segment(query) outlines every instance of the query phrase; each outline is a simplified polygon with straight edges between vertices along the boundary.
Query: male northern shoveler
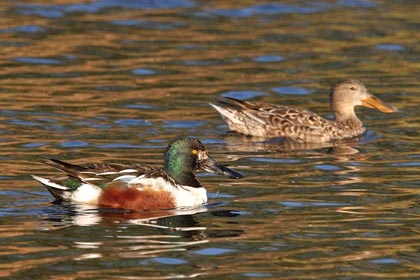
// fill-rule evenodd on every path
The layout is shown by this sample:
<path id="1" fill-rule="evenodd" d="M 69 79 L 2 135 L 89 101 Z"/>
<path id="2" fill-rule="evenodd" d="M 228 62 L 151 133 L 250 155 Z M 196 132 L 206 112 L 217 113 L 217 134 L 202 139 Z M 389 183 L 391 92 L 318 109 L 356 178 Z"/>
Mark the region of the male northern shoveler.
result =
<path id="1" fill-rule="evenodd" d="M 58 201 L 67 201 L 79 203 L 85 203 L 105 207 L 121 208 L 135 210 L 152 210 L 191 207 L 207 203 L 207 192 L 197 179 L 193 172 L 200 169 L 232 178 L 242 178 L 241 174 L 217 163 L 208 153 L 204 146 L 199 140 L 191 138 L 182 138 L 171 142 L 165 152 L 164 161 L 164 168 L 156 168 L 140 164 L 125 165 L 121 164 L 93 164 L 85 167 L 71 164 L 54 159 L 45 163 L 67 173 L 65 178 L 50 179 L 34 176 L 32 177 L 44 185 Z"/>
<path id="2" fill-rule="evenodd" d="M 242 101 L 233 98 L 223 97 L 217 100 L 228 107 L 222 107 L 210 103 L 221 115 L 228 125 L 231 130 L 248 135 L 267 138 L 281 137 L 291 141 L 305 143 L 315 143 L 332 141 L 355 137 L 363 134 L 366 130 L 362 123 L 355 114 L 354 107 L 359 105 L 371 108 L 375 108 L 383 112 L 397 112 L 396 108 L 382 101 L 368 92 L 366 88 L 360 81 L 352 79 L 346 79 L 336 83 L 331 87 L 330 96 L 331 107 L 335 116 L 335 120 L 328 120 L 308 111 L 281 105 L 261 104 Z"/>

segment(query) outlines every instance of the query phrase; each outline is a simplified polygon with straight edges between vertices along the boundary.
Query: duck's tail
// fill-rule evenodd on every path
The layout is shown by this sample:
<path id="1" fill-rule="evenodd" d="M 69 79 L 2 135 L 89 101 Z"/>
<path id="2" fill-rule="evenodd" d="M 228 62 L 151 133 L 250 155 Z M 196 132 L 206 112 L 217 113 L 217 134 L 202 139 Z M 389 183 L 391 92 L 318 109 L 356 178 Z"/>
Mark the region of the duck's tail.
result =
<path id="1" fill-rule="evenodd" d="M 62 184 L 58 182 L 55 182 L 50 179 L 37 176 L 31 174 L 32 178 L 33 178 L 45 186 L 55 199 L 59 201 L 68 200 L 68 198 L 72 189 L 69 187 L 67 187 Z"/>

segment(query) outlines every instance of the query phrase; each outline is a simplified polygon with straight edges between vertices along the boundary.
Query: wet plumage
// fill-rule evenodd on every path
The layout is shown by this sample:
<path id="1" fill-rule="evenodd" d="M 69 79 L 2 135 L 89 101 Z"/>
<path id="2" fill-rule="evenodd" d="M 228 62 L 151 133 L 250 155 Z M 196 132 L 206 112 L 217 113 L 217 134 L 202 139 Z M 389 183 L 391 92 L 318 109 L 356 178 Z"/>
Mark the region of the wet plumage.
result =
<path id="1" fill-rule="evenodd" d="M 231 130 L 248 135 L 267 138 L 281 137 L 293 142 L 309 143 L 326 142 L 355 137 L 363 134 L 366 130 L 362 123 L 355 114 L 354 107 L 360 105 L 370 108 L 374 108 L 386 113 L 393 112 L 397 112 L 396 108 L 382 101 L 368 92 L 366 88 L 359 80 L 347 79 L 338 82 L 331 87 L 330 96 L 330 102 L 335 118 L 334 120 L 329 120 L 306 110 L 280 105 L 254 103 L 238 100 L 233 98 L 223 97 L 217 100 L 224 106 L 211 104 L 221 115 L 228 125 Z"/>
<path id="2" fill-rule="evenodd" d="M 171 142 L 165 152 L 164 168 L 159 168 L 141 164 L 93 164 L 86 166 L 80 166 L 53 159 L 45 163 L 67 174 L 64 176 L 50 179 L 37 176 L 32 177 L 41 182 L 58 201 L 66 201 L 89 204 L 104 207 L 120 208 L 145 211 L 149 210 L 191 207 L 207 203 L 207 192 L 194 175 L 194 171 L 201 169 L 210 172 L 235 178 L 241 178 L 241 174 L 224 166 L 219 164 L 209 156 L 204 146 L 199 140 L 191 138 L 182 138 Z"/>

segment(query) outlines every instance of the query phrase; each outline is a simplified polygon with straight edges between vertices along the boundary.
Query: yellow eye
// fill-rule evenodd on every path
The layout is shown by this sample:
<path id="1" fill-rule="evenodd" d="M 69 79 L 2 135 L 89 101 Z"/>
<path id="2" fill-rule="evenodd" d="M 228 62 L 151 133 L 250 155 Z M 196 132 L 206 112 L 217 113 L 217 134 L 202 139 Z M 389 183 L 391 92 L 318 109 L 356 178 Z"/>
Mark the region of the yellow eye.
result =
<path id="1" fill-rule="evenodd" d="M 192 154 L 197 155 L 198 153 L 198 152 L 195 148 L 193 151 L 192 149 Z"/>

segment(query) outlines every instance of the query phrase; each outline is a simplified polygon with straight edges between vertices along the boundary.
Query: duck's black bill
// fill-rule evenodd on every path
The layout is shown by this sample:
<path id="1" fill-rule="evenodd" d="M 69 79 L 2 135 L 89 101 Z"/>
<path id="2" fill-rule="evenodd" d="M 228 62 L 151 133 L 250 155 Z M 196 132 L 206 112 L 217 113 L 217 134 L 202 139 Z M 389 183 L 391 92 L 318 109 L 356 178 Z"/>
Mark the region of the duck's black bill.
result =
<path id="1" fill-rule="evenodd" d="M 209 157 L 202 163 L 201 168 L 204 170 L 208 172 L 226 176 L 231 179 L 239 179 L 245 176 L 242 175 L 242 174 L 223 165 L 219 164 L 213 159 Z"/>
<path id="2" fill-rule="evenodd" d="M 220 165 L 218 164 L 219 169 L 222 170 L 223 175 L 224 175 L 231 179 L 239 179 L 245 177 L 240 173 L 223 165 Z"/>

